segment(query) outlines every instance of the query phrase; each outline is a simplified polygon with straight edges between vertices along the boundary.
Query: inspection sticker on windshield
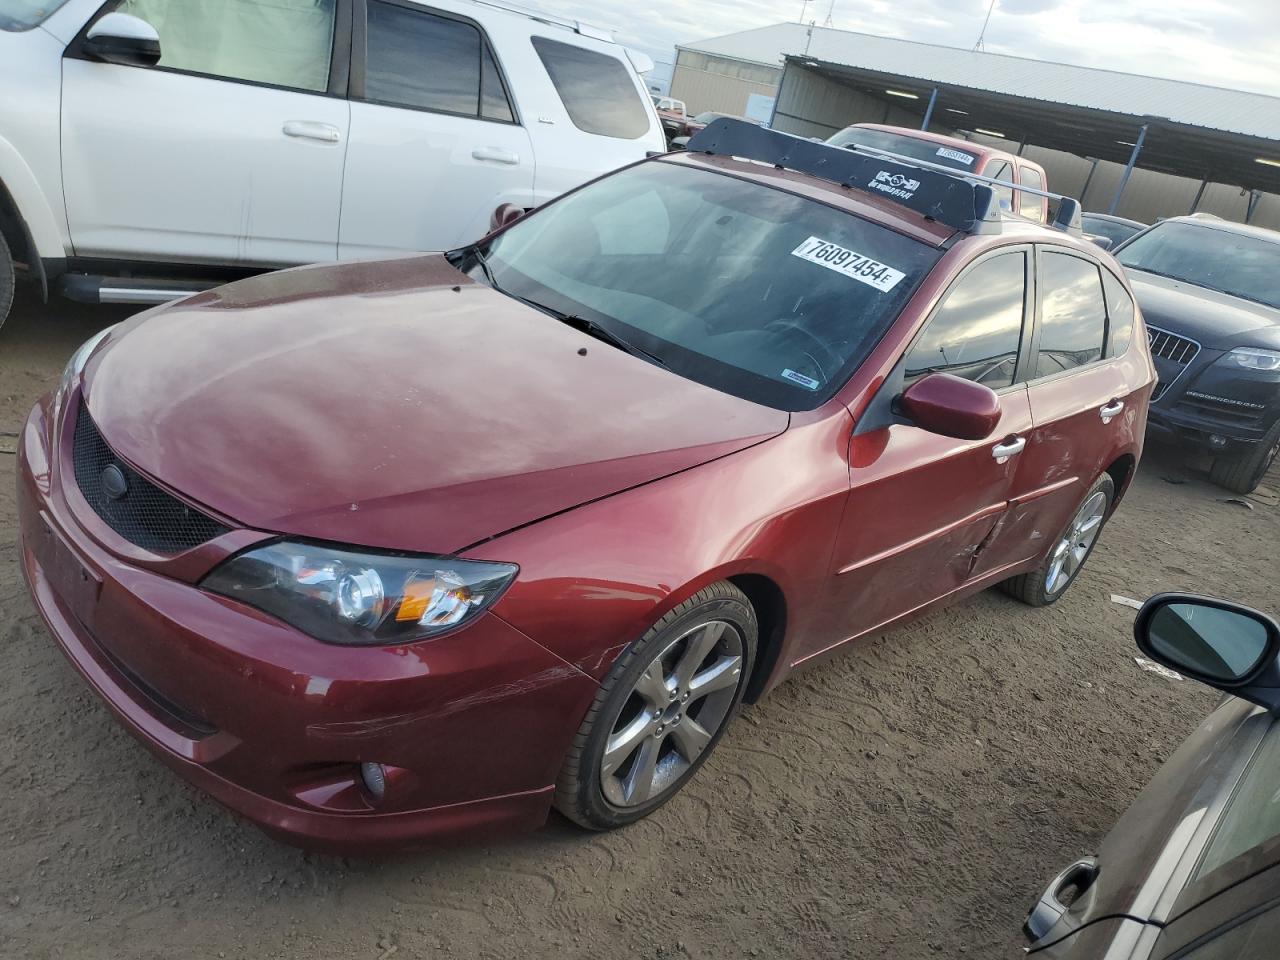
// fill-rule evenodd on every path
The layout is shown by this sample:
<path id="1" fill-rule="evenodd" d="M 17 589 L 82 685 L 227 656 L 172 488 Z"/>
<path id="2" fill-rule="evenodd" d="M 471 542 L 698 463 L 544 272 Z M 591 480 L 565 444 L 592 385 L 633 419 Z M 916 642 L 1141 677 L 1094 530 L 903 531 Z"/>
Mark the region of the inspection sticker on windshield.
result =
<path id="1" fill-rule="evenodd" d="M 783 371 L 781 375 L 782 377 L 800 385 L 811 391 L 816 391 L 820 385 L 819 381 L 799 373 L 789 368 Z"/>
<path id="2" fill-rule="evenodd" d="M 942 147 L 937 150 L 938 156 L 956 161 L 968 166 L 974 162 L 975 157 L 966 153 L 946 147 Z"/>
<path id="3" fill-rule="evenodd" d="M 904 273 L 854 251 L 814 236 L 810 237 L 792 251 L 792 255 L 827 268 L 872 287 L 882 292 L 889 292 L 905 277 Z"/>

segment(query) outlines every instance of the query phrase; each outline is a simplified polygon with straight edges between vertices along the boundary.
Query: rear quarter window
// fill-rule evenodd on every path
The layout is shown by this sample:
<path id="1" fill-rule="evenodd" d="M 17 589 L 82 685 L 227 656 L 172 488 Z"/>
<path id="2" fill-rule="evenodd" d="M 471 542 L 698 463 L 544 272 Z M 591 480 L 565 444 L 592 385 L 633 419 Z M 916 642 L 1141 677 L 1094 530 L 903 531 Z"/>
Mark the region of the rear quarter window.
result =
<path id="1" fill-rule="evenodd" d="M 531 41 L 574 125 L 585 133 L 622 139 L 636 139 L 649 132 L 650 115 L 639 95 L 630 72 L 621 60 L 611 56 L 543 37 L 533 37 Z"/>
<path id="2" fill-rule="evenodd" d="M 1110 271 L 1104 269 L 1102 273 L 1108 320 L 1108 337 L 1107 356 L 1112 358 L 1123 356 L 1128 350 L 1131 343 L 1136 312 L 1133 300 L 1124 286 Z"/>

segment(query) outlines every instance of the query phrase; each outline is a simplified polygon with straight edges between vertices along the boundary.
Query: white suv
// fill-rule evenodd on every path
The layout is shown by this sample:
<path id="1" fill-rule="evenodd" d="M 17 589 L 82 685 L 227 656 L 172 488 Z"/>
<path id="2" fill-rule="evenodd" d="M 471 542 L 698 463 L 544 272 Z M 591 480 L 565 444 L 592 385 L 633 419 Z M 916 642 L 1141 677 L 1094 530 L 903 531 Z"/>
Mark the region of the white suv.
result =
<path id="1" fill-rule="evenodd" d="M 288 265 L 457 247 L 483 235 L 500 205 L 528 209 L 606 171 L 666 149 L 661 126 L 640 76 L 652 62 L 613 43 L 607 33 L 479 0 L 9 0 L 0 0 L 0 320 L 10 306 L 16 262 L 29 278 L 78 299 L 108 302 L 158 302 L 239 274 Z"/>

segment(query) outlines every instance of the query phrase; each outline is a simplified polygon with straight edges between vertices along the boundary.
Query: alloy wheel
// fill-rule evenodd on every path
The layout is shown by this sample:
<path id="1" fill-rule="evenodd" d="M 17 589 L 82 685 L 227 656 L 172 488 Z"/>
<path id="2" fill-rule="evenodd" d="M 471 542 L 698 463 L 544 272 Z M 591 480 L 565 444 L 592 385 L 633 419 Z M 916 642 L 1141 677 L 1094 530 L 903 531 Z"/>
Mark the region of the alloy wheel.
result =
<path id="1" fill-rule="evenodd" d="M 1045 593 L 1051 596 L 1065 589 L 1086 559 L 1101 529 L 1107 506 L 1107 495 L 1102 491 L 1097 491 L 1086 500 L 1073 519 L 1055 549 L 1045 579 Z"/>
<path id="2" fill-rule="evenodd" d="M 713 619 L 695 627 L 668 643 L 641 672 L 612 726 L 600 761 L 600 782 L 605 798 L 616 808 L 630 808 L 644 804 L 680 781 L 710 744 L 730 714 L 742 676 L 744 641 L 735 624 Z"/>

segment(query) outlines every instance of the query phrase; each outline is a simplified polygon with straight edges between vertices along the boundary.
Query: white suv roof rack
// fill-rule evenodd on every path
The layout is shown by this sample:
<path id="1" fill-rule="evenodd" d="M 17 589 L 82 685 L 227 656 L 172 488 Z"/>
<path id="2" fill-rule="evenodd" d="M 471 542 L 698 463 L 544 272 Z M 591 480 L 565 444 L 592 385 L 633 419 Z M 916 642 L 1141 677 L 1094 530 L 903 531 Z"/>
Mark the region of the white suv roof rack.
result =
<path id="1" fill-rule="evenodd" d="M 472 2 L 524 16 L 546 24 L 571 30 L 583 36 L 607 42 L 616 42 L 612 31 L 579 21 L 557 16 L 507 0 L 472 0 Z"/>

